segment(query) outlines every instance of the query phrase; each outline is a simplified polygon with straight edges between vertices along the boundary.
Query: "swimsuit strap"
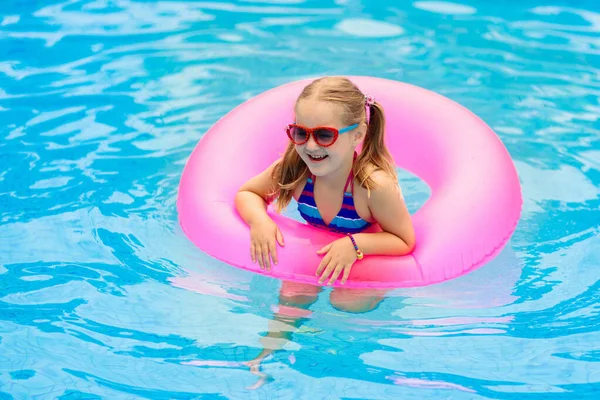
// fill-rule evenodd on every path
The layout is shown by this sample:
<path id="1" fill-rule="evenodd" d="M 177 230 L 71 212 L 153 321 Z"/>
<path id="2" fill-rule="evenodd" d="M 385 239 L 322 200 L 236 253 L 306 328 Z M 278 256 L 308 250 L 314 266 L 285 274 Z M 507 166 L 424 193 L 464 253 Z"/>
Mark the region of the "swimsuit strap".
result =
<path id="1" fill-rule="evenodd" d="M 352 192 L 349 193 L 353 193 L 354 182 L 353 171 L 351 171 L 347 179 L 344 189 L 344 193 L 348 193 L 347 191 L 349 184 L 351 187 Z"/>
<path id="2" fill-rule="evenodd" d="M 349 183 L 351 186 L 351 193 L 353 198 L 354 190 L 354 178 L 353 171 L 354 163 L 357 157 L 357 153 L 355 151 L 353 157 L 353 162 L 349 177 L 348 176 L 348 180 L 344 189 L 344 193 L 346 193 L 346 191 Z"/>

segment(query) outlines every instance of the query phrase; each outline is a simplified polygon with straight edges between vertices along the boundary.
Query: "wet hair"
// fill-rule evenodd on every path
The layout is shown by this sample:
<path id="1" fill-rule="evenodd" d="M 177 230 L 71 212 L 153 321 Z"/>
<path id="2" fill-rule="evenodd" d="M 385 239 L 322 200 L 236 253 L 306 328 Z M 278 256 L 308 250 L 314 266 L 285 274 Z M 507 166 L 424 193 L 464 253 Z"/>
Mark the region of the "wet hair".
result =
<path id="1" fill-rule="evenodd" d="M 343 77 L 325 77 L 313 81 L 305 87 L 297 99 L 296 106 L 300 100 L 307 99 L 330 102 L 339 105 L 343 111 L 342 120 L 347 126 L 364 122 L 367 116 L 366 109 L 370 108 L 370 116 L 362 150 L 359 154 L 353 167 L 353 173 L 358 182 L 369 191 L 375 187 L 375 182 L 370 178 L 370 174 L 377 170 L 381 170 L 397 179 L 395 165 L 390 153 L 384 142 L 385 122 L 384 110 L 380 104 L 372 101 L 366 102 L 366 97 L 356 85 L 348 79 Z M 296 151 L 294 143 L 290 142 L 281 160 L 275 166 L 272 177 L 277 186 L 273 197 L 277 197 L 277 211 L 283 210 L 290 202 L 295 188 L 308 177 L 309 173 L 308 167 Z"/>

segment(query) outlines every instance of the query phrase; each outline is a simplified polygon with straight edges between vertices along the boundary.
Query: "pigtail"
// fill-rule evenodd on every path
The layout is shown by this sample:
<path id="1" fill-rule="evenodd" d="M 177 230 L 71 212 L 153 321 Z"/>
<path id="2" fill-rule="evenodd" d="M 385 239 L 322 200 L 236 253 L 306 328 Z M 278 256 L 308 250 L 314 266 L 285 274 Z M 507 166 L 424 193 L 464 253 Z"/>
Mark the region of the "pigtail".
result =
<path id="1" fill-rule="evenodd" d="M 357 159 L 354 170 L 356 178 L 369 192 L 375 185 L 374 181 L 369 177 L 373 171 L 382 170 L 397 179 L 397 175 L 394 161 L 385 143 L 385 115 L 382 107 L 377 101 L 367 106 L 370 108 L 370 118 L 361 153 Z"/>

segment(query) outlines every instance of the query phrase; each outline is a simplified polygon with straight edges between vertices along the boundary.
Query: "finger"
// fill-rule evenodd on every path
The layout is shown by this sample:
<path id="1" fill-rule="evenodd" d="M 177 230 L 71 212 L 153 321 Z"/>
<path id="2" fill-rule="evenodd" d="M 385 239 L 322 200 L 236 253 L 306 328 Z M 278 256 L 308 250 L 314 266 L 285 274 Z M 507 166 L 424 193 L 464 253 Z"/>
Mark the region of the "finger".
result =
<path id="1" fill-rule="evenodd" d="M 347 266 L 344 270 L 341 282 L 342 286 L 343 285 L 345 284 L 349 276 L 351 269 L 351 267 Z"/>
<path id="2" fill-rule="evenodd" d="M 253 263 L 256 263 L 256 256 L 255 251 L 256 249 L 254 243 L 252 243 L 251 246 L 250 252 L 251 258 Z"/>
<path id="3" fill-rule="evenodd" d="M 344 266 L 342 265 L 338 265 L 333 271 L 333 272 L 330 279 L 327 284 L 328 285 L 332 285 L 337 279 L 340 274 L 344 269 Z"/>
<path id="4" fill-rule="evenodd" d="M 320 285 L 321 284 L 330 276 L 337 264 L 336 264 L 332 262 L 332 263 L 329 264 L 321 276 L 319 280 Z"/>
<path id="5" fill-rule="evenodd" d="M 322 274 L 319 280 L 319 284 L 320 282 L 321 284 L 327 280 L 327 279 L 335 269 L 337 264 L 336 264 L 333 262 L 331 262 Z"/>
<path id="6" fill-rule="evenodd" d="M 272 269 L 271 268 L 269 253 L 269 249 L 268 244 L 263 244 L 262 248 L 262 252 L 263 260 L 265 264 L 266 269 L 268 270 Z"/>
<path id="7" fill-rule="evenodd" d="M 260 246 L 257 244 L 255 247 L 255 256 L 258 261 L 259 264 L 261 269 L 264 269 L 264 263 Z"/>
<path id="8" fill-rule="evenodd" d="M 332 247 L 332 243 L 329 244 L 323 247 L 319 250 L 318 249 L 317 254 L 323 254 L 328 252 L 331 248 Z"/>
<path id="9" fill-rule="evenodd" d="M 277 265 L 278 263 L 277 251 L 275 242 L 273 242 L 269 244 L 270 255 L 273 261 L 274 265 Z"/>
<path id="10" fill-rule="evenodd" d="M 280 246 L 284 247 L 285 245 L 282 233 L 278 227 L 276 234 L 276 236 L 277 242 L 278 242 Z"/>
<path id="11" fill-rule="evenodd" d="M 331 256 L 327 255 L 326 255 L 321 262 L 318 267 L 315 274 L 317 276 L 319 276 L 329 263 L 330 259 L 331 261 Z"/>

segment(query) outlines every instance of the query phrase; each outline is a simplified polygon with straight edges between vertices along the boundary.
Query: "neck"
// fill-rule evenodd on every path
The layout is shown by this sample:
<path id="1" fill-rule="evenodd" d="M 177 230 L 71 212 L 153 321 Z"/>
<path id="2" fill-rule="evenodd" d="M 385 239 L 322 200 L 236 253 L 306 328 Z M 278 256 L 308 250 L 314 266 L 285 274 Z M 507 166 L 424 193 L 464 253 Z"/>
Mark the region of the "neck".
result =
<path id="1" fill-rule="evenodd" d="M 353 156 L 349 156 L 351 157 L 345 161 L 338 169 L 334 171 L 329 174 L 317 178 L 319 181 L 324 182 L 327 186 L 335 188 L 340 188 L 341 191 L 346 183 L 353 166 Z"/>

